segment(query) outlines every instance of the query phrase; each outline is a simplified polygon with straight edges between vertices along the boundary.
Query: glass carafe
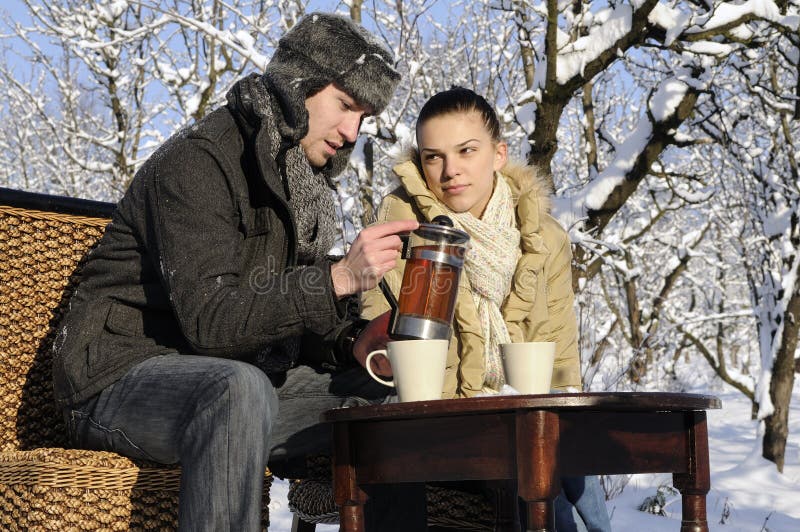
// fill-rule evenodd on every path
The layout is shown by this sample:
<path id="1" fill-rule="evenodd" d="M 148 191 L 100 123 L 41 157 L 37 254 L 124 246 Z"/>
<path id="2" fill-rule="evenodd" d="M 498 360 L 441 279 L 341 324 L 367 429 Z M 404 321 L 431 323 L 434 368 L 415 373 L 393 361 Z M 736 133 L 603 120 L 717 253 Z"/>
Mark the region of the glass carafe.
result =
<path id="1" fill-rule="evenodd" d="M 469 242 L 469 235 L 463 231 L 441 224 L 453 224 L 445 216 L 435 218 L 438 223 L 422 223 L 417 230 L 410 233 L 407 248 L 405 253 L 406 263 L 398 304 L 392 326 L 391 335 L 396 338 L 449 339 L 458 289 L 459 280 Z"/>

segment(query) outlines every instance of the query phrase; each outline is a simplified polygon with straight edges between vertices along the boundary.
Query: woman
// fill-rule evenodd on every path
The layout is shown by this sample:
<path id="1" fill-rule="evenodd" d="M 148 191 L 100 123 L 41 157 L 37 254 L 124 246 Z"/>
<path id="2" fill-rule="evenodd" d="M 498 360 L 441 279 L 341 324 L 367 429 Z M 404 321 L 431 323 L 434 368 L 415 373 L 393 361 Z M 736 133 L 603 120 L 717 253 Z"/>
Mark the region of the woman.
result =
<path id="1" fill-rule="evenodd" d="M 402 185 L 382 200 L 377 222 L 414 218 L 425 223 L 442 214 L 452 218 L 455 227 L 470 233 L 471 240 L 458 293 L 443 397 L 466 397 L 499 392 L 505 382 L 498 346 L 505 342 L 554 341 L 557 348 L 551 386 L 556 390 L 581 389 L 576 320 L 571 283 L 571 248 L 567 233 L 550 214 L 550 189 L 531 167 L 508 162 L 507 149 L 496 114 L 484 98 L 467 89 L 457 87 L 434 95 L 421 109 L 416 126 L 418 151 L 393 168 Z M 557 530 L 611 530 L 598 478 L 563 479 L 565 491 L 580 517 L 563 500 L 556 503 Z M 383 294 L 377 289 L 362 294 L 364 318 L 374 318 L 389 310 Z M 405 262 L 400 260 L 398 266 L 384 276 L 392 290 L 398 294 Z"/>

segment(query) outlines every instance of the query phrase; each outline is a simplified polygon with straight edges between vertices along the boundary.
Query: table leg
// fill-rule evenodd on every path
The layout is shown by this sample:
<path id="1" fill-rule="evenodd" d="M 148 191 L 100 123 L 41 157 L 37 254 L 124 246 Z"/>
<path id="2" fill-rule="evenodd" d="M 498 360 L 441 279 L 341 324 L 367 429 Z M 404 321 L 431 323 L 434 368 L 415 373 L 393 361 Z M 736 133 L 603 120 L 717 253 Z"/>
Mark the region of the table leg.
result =
<path id="1" fill-rule="evenodd" d="M 531 411 L 519 411 L 516 416 L 516 448 L 518 491 L 526 506 L 527 530 L 531 532 L 555 531 L 555 521 L 553 502 L 560 491 L 558 468 L 559 422 L 558 414 L 541 410 Z"/>
<path id="2" fill-rule="evenodd" d="M 710 479 L 706 411 L 686 412 L 689 469 L 687 473 L 677 473 L 673 475 L 673 485 L 680 490 L 682 497 L 682 515 L 681 532 L 709 532 L 706 510 L 706 495 L 710 489 Z"/>
<path id="3" fill-rule="evenodd" d="M 335 502 L 340 510 L 340 530 L 347 532 L 365 532 L 364 505 L 366 501 L 366 495 L 358 486 L 352 458 L 352 449 L 350 445 L 350 437 L 347 423 L 333 423 L 333 464 L 334 496 Z"/>

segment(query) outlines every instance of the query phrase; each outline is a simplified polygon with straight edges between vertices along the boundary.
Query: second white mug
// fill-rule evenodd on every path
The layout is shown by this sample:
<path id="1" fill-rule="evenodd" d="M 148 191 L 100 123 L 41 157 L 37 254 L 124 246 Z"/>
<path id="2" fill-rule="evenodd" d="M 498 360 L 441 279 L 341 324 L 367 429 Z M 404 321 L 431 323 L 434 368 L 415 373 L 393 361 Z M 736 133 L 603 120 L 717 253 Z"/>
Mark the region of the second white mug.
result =
<path id="1" fill-rule="evenodd" d="M 403 340 L 389 342 L 386 349 L 374 350 L 367 356 L 365 365 L 370 376 L 377 381 L 388 386 L 396 387 L 400 402 L 418 401 L 440 399 L 443 389 L 449 340 Z M 385 380 L 376 375 L 371 368 L 372 357 L 380 355 L 389 358 L 394 380 Z"/>
<path id="2" fill-rule="evenodd" d="M 550 390 L 555 354 L 555 342 L 520 342 L 500 344 L 502 360 L 507 384 L 522 394 L 548 394 Z"/>

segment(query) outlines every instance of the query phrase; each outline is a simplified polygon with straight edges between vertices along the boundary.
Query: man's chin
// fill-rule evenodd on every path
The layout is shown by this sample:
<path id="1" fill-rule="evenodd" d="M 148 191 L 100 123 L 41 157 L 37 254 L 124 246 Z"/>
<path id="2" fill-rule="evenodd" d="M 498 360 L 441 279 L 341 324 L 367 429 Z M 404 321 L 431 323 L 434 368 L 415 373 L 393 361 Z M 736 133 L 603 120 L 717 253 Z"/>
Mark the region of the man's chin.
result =
<path id="1" fill-rule="evenodd" d="M 316 169 L 320 169 L 324 168 L 332 157 L 326 154 L 324 155 L 320 155 L 313 157 L 309 157 L 309 165 Z"/>

